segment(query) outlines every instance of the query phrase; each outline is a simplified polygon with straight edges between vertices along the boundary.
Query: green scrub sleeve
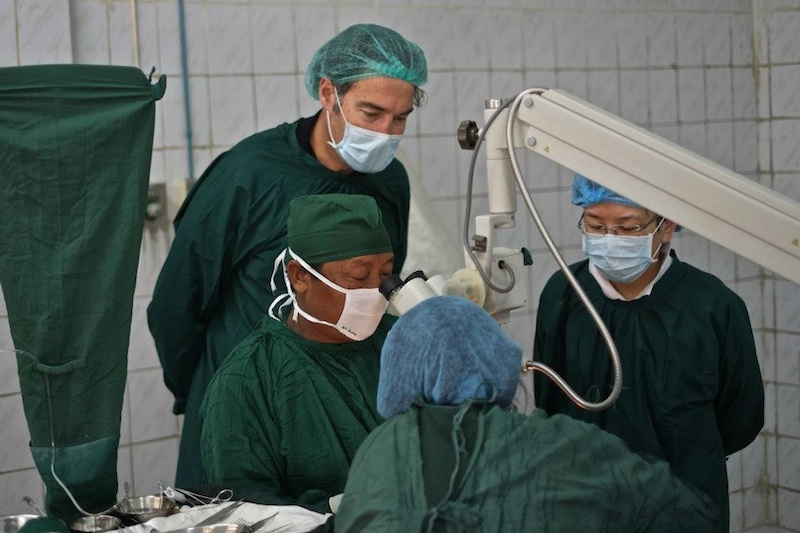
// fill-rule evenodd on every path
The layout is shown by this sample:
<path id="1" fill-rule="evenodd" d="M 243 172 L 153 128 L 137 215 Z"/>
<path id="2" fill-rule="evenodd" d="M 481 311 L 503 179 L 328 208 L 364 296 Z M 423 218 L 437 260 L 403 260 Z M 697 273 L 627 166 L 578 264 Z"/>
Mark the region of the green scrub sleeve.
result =
<path id="1" fill-rule="evenodd" d="M 726 456 L 738 451 L 752 442 L 764 425 L 764 392 L 762 378 L 757 358 L 752 355 L 756 352 L 752 330 L 745 304 L 738 298 L 726 308 L 721 318 L 727 322 L 721 325 L 724 329 L 723 345 L 720 351 L 725 356 L 720 358 L 720 389 L 716 402 L 717 423 Z"/>
<path id="2" fill-rule="evenodd" d="M 225 413 L 234 408 L 237 414 L 233 416 L 202 417 L 201 445 L 203 464 L 206 477 L 211 483 L 220 483 L 239 489 L 256 489 L 282 498 L 280 471 L 280 427 L 269 410 L 259 409 L 264 405 L 260 402 L 255 402 L 245 394 L 247 388 L 238 385 L 239 372 L 231 374 L 219 374 L 211 382 L 207 390 L 201 413 Z M 238 349 L 247 349 L 245 341 Z M 243 371 L 253 367 L 243 366 Z M 248 459 L 242 461 L 243 455 Z"/>
<path id="3" fill-rule="evenodd" d="M 377 390 L 380 348 L 394 320 L 386 315 L 375 333 L 365 341 L 336 344 L 319 343 L 299 336 L 284 324 L 266 317 L 252 333 L 235 348 L 219 369 L 206 390 L 201 409 L 200 447 L 206 480 L 212 484 L 231 488 L 257 491 L 289 502 L 324 507 L 329 497 L 342 492 L 350 464 L 364 438 L 380 421 L 375 405 Z"/>
<path id="4" fill-rule="evenodd" d="M 216 160 L 195 185 L 175 220 L 175 236 L 168 256 L 160 273 L 148 311 L 148 323 L 163 370 L 165 384 L 175 397 L 174 413 L 183 413 L 196 368 L 206 349 L 208 320 L 221 298 L 227 278 L 234 274 L 235 267 L 254 250 L 258 243 L 272 240 L 270 235 L 254 235 L 247 230 L 256 223 L 250 219 L 250 192 L 242 187 L 231 187 L 229 182 L 248 170 L 237 162 L 237 158 L 221 157 Z M 211 172 L 216 174 L 214 179 L 204 179 Z M 196 194 L 200 188 L 204 189 L 203 194 Z M 186 209 L 190 202 L 193 208 Z"/>
<path id="5" fill-rule="evenodd" d="M 560 415 L 548 418 L 539 409 L 529 416 L 498 409 L 479 415 L 476 446 L 470 456 L 460 457 L 465 464 L 462 478 L 454 477 L 453 489 L 442 501 L 428 501 L 429 487 L 424 486 L 422 447 L 416 407 L 390 419 L 367 436 L 355 457 L 336 519 L 336 531 L 402 532 L 424 530 L 432 519 L 441 531 L 539 531 L 545 533 L 576 531 L 694 533 L 714 531 L 719 517 L 710 499 L 674 476 L 665 462 L 647 459 L 631 452 L 621 440 L 591 425 Z M 426 448 L 438 447 L 444 452 L 454 449 L 454 436 L 428 432 Z"/>

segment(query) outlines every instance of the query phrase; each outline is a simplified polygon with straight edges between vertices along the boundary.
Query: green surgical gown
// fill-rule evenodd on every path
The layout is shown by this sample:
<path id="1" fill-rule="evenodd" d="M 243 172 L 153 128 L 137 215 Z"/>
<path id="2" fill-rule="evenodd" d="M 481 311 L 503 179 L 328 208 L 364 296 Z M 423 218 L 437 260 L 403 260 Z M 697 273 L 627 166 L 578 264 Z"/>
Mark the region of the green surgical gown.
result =
<path id="1" fill-rule="evenodd" d="M 232 352 L 208 387 L 201 413 L 201 446 L 206 475 L 210 483 L 236 489 L 252 490 L 288 501 L 318 507 L 330 497 L 343 491 L 349 466 L 361 442 L 382 420 L 376 408 L 380 353 L 385 337 L 396 318 L 386 314 L 375 334 L 363 341 L 338 344 L 319 343 L 299 336 L 283 323 L 268 318 Z"/>
<path id="2" fill-rule="evenodd" d="M 610 532 L 699 533 L 713 531 L 717 510 L 706 496 L 671 474 L 665 461 L 649 461 L 631 452 L 621 440 L 593 426 L 559 414 L 548 418 L 540 409 L 528 416 L 490 406 L 470 405 L 463 422 L 457 421 L 460 408 L 419 404 L 390 419 L 369 435 L 356 454 L 335 520 L 335 531 L 379 533 L 421 531 L 452 532 Z M 440 469 L 439 463 L 449 465 L 435 476 L 426 476 L 426 471 Z M 445 486 L 435 482 L 436 477 L 445 479 Z M 438 454 L 442 459 L 430 461 Z"/>
<path id="3" fill-rule="evenodd" d="M 176 399 L 172 410 L 177 414 L 185 413 L 176 480 L 176 486 L 186 487 L 203 484 L 199 445 L 199 407 L 209 381 L 221 363 L 234 347 L 251 332 L 266 313 L 273 297 L 270 284 L 275 258 L 286 246 L 286 220 L 290 201 L 297 196 L 328 193 L 366 194 L 372 196 L 381 210 L 395 253 L 395 272 L 399 272 L 405 259 L 410 193 L 407 172 L 396 159 L 382 172 L 370 175 L 357 173 L 346 175 L 328 170 L 301 146 L 297 137 L 298 121 L 253 135 L 216 159 L 194 186 L 175 219 L 175 237 L 157 282 L 148 311 L 148 322 L 163 369 L 165 383 Z M 279 273 L 277 283 L 283 288 L 283 280 Z"/>
<path id="4" fill-rule="evenodd" d="M 747 446 L 756 437 L 764 422 L 764 392 L 750 322 L 744 302 L 717 278 L 679 261 L 673 250 L 673 262 L 649 295 L 633 301 L 610 300 L 604 296 L 584 261 L 570 267 L 601 316 L 617 346 L 623 370 L 623 389 L 614 406 L 598 413 L 577 408 L 544 374 L 534 373 L 536 406 L 551 414 L 562 413 L 592 423 L 622 438 L 633 450 L 667 460 L 674 472 L 709 495 L 719 508 L 722 521 L 718 530 L 728 532 L 728 494 L 726 456 Z M 533 359 L 551 365 L 584 399 L 597 402 L 606 398 L 614 386 L 609 352 L 589 315 L 560 271 L 547 282 L 539 301 Z"/>

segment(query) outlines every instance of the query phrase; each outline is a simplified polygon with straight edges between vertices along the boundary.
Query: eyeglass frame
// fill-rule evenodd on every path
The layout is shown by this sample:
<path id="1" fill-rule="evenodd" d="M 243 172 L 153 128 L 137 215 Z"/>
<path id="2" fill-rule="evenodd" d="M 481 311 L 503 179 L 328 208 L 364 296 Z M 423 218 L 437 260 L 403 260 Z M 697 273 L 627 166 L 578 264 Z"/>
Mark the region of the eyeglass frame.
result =
<path id="1" fill-rule="evenodd" d="M 608 228 L 602 224 L 598 224 L 595 226 L 603 229 L 594 233 L 586 230 L 586 225 L 584 221 L 584 214 L 582 214 L 579 220 L 577 227 L 583 235 L 608 235 L 609 233 L 616 236 L 642 236 L 642 232 L 655 221 L 660 218 L 662 222 L 666 218 L 660 215 L 656 215 L 644 224 L 637 224 L 632 226 L 620 225 L 615 225 Z M 624 228 L 625 233 L 619 234 L 619 228 Z"/>

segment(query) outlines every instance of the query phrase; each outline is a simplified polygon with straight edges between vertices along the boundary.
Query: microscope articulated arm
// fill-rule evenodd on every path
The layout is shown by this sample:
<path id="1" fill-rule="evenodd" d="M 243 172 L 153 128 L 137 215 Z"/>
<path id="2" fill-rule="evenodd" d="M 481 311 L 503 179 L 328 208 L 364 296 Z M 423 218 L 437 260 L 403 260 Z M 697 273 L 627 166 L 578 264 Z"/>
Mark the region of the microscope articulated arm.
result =
<path id="1" fill-rule="evenodd" d="M 800 284 L 800 204 L 707 159 L 562 91 L 534 89 L 520 98 L 518 108 L 509 110 L 514 119 L 514 146 L 526 148 L 599 183 L 659 214 L 787 279 Z"/>

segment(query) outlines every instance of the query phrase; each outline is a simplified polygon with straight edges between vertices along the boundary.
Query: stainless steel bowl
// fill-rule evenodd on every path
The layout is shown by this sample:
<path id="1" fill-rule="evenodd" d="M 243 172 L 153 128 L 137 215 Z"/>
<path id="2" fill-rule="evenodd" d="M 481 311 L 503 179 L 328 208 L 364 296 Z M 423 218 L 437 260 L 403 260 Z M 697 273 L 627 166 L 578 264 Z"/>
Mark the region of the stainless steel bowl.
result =
<path id="1" fill-rule="evenodd" d="M 139 496 L 129 497 L 122 501 L 117 509 L 120 514 L 139 523 L 145 522 L 153 518 L 168 516 L 177 508 L 176 504 L 171 500 L 165 497 L 156 495 L 149 495 L 147 496 Z"/>
<path id="2" fill-rule="evenodd" d="M 22 528 L 25 523 L 38 518 L 38 515 L 28 514 L 4 516 L 0 519 L 2 523 L 2 529 L 1 533 L 17 533 Z"/>
<path id="3" fill-rule="evenodd" d="M 119 518 L 109 515 L 92 515 L 85 516 L 75 520 L 69 524 L 69 528 L 73 531 L 80 533 L 98 533 L 112 530 L 120 527 L 121 521 Z"/>

